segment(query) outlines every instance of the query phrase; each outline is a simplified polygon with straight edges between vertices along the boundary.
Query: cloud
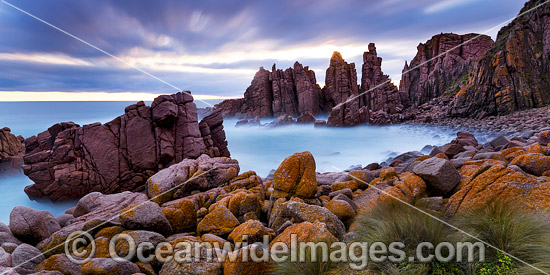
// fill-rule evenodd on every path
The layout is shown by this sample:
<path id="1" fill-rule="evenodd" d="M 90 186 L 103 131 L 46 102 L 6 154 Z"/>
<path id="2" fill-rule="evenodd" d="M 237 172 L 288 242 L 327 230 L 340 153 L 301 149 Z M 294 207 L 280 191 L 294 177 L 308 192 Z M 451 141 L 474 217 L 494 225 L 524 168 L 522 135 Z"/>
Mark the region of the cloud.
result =
<path id="1" fill-rule="evenodd" d="M 319 0 L 313 4 L 306 0 L 257 1 L 251 0 L 208 0 L 196 1 L 166 0 L 162 1 L 100 0 L 89 2 L 66 0 L 8 0 L 37 16 L 178 87 L 200 94 L 231 96 L 242 94 L 259 66 L 269 67 L 276 62 L 278 68 L 286 68 L 298 61 L 316 71 L 317 81 L 322 82 L 332 51 L 339 50 L 348 62 L 355 62 L 359 72 L 363 54 L 369 42 L 376 42 L 379 56 L 384 57 L 383 70 L 397 82 L 405 60 L 413 59 L 418 44 L 441 32 L 466 32 L 489 28 L 515 15 L 522 5 L 522 1 L 512 0 L 461 1 L 449 0 L 435 2 L 431 0 L 342 0 L 336 4 L 331 0 Z M 19 91 L 139 92 L 154 93 L 174 92 L 172 88 L 28 16 L 0 3 L 0 86 L 2 90 Z"/>
<path id="2" fill-rule="evenodd" d="M 428 6 L 425 8 L 424 13 L 430 14 L 431 13 L 435 13 L 443 11 L 463 5 L 479 0 L 443 0 Z"/>

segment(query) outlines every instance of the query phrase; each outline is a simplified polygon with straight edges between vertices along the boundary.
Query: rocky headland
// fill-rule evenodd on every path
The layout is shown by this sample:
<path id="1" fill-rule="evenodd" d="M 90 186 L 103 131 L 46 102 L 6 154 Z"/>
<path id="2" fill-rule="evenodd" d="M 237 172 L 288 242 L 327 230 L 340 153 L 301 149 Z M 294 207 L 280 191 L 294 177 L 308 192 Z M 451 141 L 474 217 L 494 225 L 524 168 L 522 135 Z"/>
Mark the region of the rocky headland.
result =
<path id="1" fill-rule="evenodd" d="M 448 119 L 460 117 L 478 119 L 547 106 L 550 102 L 548 91 L 550 87 L 549 72 L 550 41 L 548 37 L 548 15 L 550 7 L 547 3 L 536 9 L 530 10 L 544 1 L 528 1 L 517 18 L 499 31 L 496 42 L 487 35 L 442 33 L 417 46 L 417 55 L 409 62 L 405 63 L 399 89 L 391 81 L 381 70 L 382 58 L 378 57 L 375 45 L 371 43 L 363 56 L 362 77 L 359 83 L 355 63 L 348 64 L 339 52 L 334 52 L 327 70 L 324 88 L 317 87 L 312 76 L 307 91 L 313 90 L 315 108 L 296 111 L 295 97 L 303 92 L 303 88 L 298 89 L 291 81 L 284 81 L 287 92 L 281 97 L 277 87 L 281 86 L 273 75 L 285 75 L 290 80 L 297 68 L 287 70 L 285 74 L 280 71 L 269 72 L 263 69 L 259 71 L 242 99 L 228 100 L 217 105 L 214 109 L 221 109 L 224 116 L 250 119 L 275 118 L 282 116 L 290 116 L 296 119 L 306 113 L 314 117 L 328 117 L 327 125 L 335 127 L 355 126 L 365 124 L 378 125 L 418 121 L 418 116 L 430 119 Z M 322 125 L 323 121 L 318 121 L 317 125 Z M 313 77 L 315 72 L 308 71 Z"/>

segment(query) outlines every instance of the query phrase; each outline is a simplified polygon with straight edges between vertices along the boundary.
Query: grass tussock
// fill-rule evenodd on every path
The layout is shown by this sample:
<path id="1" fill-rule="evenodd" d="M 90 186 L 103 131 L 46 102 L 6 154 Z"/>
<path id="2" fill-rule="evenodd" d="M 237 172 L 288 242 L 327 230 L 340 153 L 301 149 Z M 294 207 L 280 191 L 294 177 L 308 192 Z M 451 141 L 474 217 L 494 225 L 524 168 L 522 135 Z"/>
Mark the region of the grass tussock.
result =
<path id="1" fill-rule="evenodd" d="M 540 270 L 546 273 L 550 273 L 550 224 L 545 216 L 527 211 L 516 203 L 512 201 L 493 201 L 487 205 L 467 211 L 455 217 L 454 222 L 456 226 L 473 235 L 476 238 L 466 237 L 466 241 L 473 241 L 480 240 L 496 248 L 486 247 L 486 263 L 480 263 L 481 274 L 493 274 L 500 271 L 510 272 L 505 274 L 542 274 Z M 534 269 L 529 265 L 535 266 L 541 270 Z"/>
<path id="2" fill-rule="evenodd" d="M 305 258 L 305 261 L 291 261 L 290 257 L 285 261 L 275 264 L 272 270 L 272 275 L 327 275 L 336 274 L 332 272 L 337 268 L 338 264 L 330 261 L 330 258 L 323 260 L 323 252 L 321 249 L 313 250 L 308 247 L 304 250 L 303 255 L 301 250 L 297 250 L 297 259 Z M 323 242 L 327 243 L 328 250 L 330 254 L 330 247 L 332 243 L 330 241 L 320 240 L 317 242 Z M 314 252 L 315 257 L 312 257 Z"/>
<path id="3" fill-rule="evenodd" d="M 416 255 L 416 249 L 419 244 L 426 242 L 436 245 L 443 242 L 453 242 L 457 241 L 453 228 L 440 221 L 444 219 L 439 213 L 430 210 L 421 206 L 416 206 L 430 215 L 428 215 L 410 206 L 395 200 L 391 200 L 380 204 L 365 214 L 361 215 L 356 218 L 355 231 L 360 241 L 370 243 L 381 242 L 389 246 L 392 242 L 400 242 L 406 245 L 402 249 L 407 255 L 404 263 L 395 263 L 389 260 L 381 263 L 370 262 L 368 268 L 369 271 L 381 274 L 431 274 L 442 273 L 437 270 L 442 270 L 451 269 L 444 264 L 435 264 L 410 263 L 406 260 L 409 256 Z"/>
<path id="4" fill-rule="evenodd" d="M 323 263 L 307 261 L 303 263 L 284 262 L 275 266 L 274 274 L 284 275 L 313 274 L 342 274 L 359 275 L 374 274 L 393 275 L 402 274 L 467 275 L 550 274 L 550 225 L 548 216 L 538 213 L 532 213 L 518 206 L 515 202 L 505 201 L 495 201 L 481 207 L 465 211 L 451 218 L 447 218 L 423 206 L 418 206 L 430 216 L 412 207 L 397 201 L 390 201 L 378 205 L 368 212 L 358 216 L 353 227 L 357 236 L 356 241 L 372 244 L 378 242 L 388 245 L 394 242 L 400 242 L 406 245 L 400 249 L 406 253 L 405 261 L 397 262 L 389 260 L 381 262 L 369 261 L 366 270 L 353 270 L 346 264 Z M 459 242 L 485 243 L 485 261 L 480 261 L 479 253 L 472 256 L 475 260 L 469 263 L 453 260 L 449 262 L 439 262 L 435 259 L 431 263 L 409 262 L 407 257 L 416 255 L 417 246 L 425 241 L 436 245 L 445 242 L 455 244 Z M 459 228 L 468 234 L 456 230 L 452 226 Z M 467 259 L 466 249 L 462 258 Z M 429 253 L 435 253 L 432 249 Z"/>

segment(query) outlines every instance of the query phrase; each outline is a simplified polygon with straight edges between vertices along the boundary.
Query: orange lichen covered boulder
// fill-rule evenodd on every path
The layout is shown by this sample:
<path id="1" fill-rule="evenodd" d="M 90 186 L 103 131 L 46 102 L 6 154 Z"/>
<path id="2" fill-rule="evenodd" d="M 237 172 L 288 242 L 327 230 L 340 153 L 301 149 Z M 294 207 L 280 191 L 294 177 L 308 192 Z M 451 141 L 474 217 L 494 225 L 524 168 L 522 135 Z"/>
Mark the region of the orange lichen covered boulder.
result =
<path id="1" fill-rule="evenodd" d="M 331 185 L 331 186 L 332 191 L 337 191 L 349 188 L 350 190 L 354 191 L 358 189 L 359 187 L 357 181 L 352 180 L 350 181 L 342 182 L 338 182 Z"/>
<path id="2" fill-rule="evenodd" d="M 550 182 L 541 182 L 534 177 L 513 170 L 502 165 L 496 165 L 489 168 L 475 177 L 467 184 L 450 198 L 447 207 L 447 214 L 452 215 L 465 209 L 469 209 L 481 206 L 495 200 L 512 200 L 523 204 L 532 209 L 550 209 L 550 203 L 547 198 L 550 193 Z"/>
<path id="3" fill-rule="evenodd" d="M 541 176 L 545 172 L 550 170 L 550 156 L 539 155 L 535 154 L 525 154 L 527 155 L 522 155 L 515 158 L 509 165 L 517 165 L 525 171 L 529 173 L 537 176 Z"/>
<path id="4" fill-rule="evenodd" d="M 223 268 L 223 275 L 233 275 L 264 274 L 269 274 L 272 268 L 272 261 L 253 261 L 250 255 L 252 254 L 259 258 L 264 258 L 265 253 L 269 252 L 260 245 L 249 245 L 231 253 L 228 253 L 226 259 L 222 264 Z M 245 254 L 250 256 L 246 257 L 242 254 Z M 204 274 L 210 274 L 209 272 Z"/>
<path id="5" fill-rule="evenodd" d="M 260 221 L 256 220 L 250 220 L 235 228 L 231 234 L 229 234 L 228 239 L 234 242 L 243 242 L 243 235 L 248 237 L 244 240 L 250 243 L 257 242 L 263 242 L 263 236 L 269 236 L 269 240 L 271 240 L 273 236 L 273 232 L 265 227 Z"/>
<path id="6" fill-rule="evenodd" d="M 308 221 L 293 225 L 288 227 L 271 242 L 270 246 L 273 246 L 275 243 L 280 242 L 284 243 L 290 246 L 292 238 L 296 238 L 297 242 L 315 242 L 321 241 L 334 242 L 339 241 L 331 233 L 327 228 L 325 223 L 319 222 L 318 221 L 313 223 L 307 222 Z"/>
<path id="7" fill-rule="evenodd" d="M 528 148 L 527 152 L 529 153 L 538 154 L 542 154 L 544 155 L 546 151 L 546 147 L 545 149 L 541 144 L 537 142 L 538 143 L 531 144 Z"/>
<path id="8" fill-rule="evenodd" d="M 197 216 L 195 207 L 192 201 L 188 200 L 182 200 L 177 204 L 170 207 L 162 207 L 162 211 L 165 216 L 169 222 L 173 229 L 174 233 L 192 232 L 196 231 L 197 221 Z"/>
<path id="9" fill-rule="evenodd" d="M 214 208 L 211 212 L 204 217 L 198 225 L 197 230 L 199 234 L 210 233 L 216 235 L 225 235 L 231 232 L 239 225 L 239 221 L 237 219 L 225 206 L 219 206 Z"/>
<path id="10" fill-rule="evenodd" d="M 323 206 L 326 208 L 334 214 L 341 220 L 345 222 L 354 219 L 356 215 L 356 213 L 352 206 L 347 202 L 342 200 L 332 200 Z"/>
<path id="11" fill-rule="evenodd" d="M 501 152 L 501 153 L 505 160 L 509 162 L 513 160 L 515 158 L 520 155 L 527 154 L 527 152 L 524 148 L 520 147 L 514 147 L 506 149 L 502 151 Z"/>
<path id="12" fill-rule="evenodd" d="M 369 189 L 365 192 L 364 196 L 370 191 L 374 191 L 379 195 L 373 194 L 372 198 L 366 199 L 360 199 L 362 195 L 353 201 L 358 205 L 358 212 L 362 213 L 367 212 L 375 206 L 382 202 L 397 199 L 409 203 L 413 203 L 417 200 L 425 195 L 427 186 L 424 180 L 420 177 L 410 172 L 405 172 L 398 177 L 393 183 L 393 186 L 389 186 L 385 183 L 377 186 L 373 190 Z"/>
<path id="13" fill-rule="evenodd" d="M 394 186 L 389 189 L 384 193 L 380 197 L 376 202 L 377 203 L 397 198 L 408 203 L 412 203 L 421 197 L 425 195 L 426 190 L 427 186 L 422 178 L 410 172 L 407 172 L 400 175 L 400 181 L 395 182 Z"/>
<path id="14" fill-rule="evenodd" d="M 273 183 L 273 188 L 281 194 L 291 196 L 296 196 L 306 198 L 310 198 L 314 197 L 318 190 L 315 171 L 316 167 L 315 161 L 312 154 L 306 151 L 307 152 L 297 153 L 285 159 L 274 173 Z"/>

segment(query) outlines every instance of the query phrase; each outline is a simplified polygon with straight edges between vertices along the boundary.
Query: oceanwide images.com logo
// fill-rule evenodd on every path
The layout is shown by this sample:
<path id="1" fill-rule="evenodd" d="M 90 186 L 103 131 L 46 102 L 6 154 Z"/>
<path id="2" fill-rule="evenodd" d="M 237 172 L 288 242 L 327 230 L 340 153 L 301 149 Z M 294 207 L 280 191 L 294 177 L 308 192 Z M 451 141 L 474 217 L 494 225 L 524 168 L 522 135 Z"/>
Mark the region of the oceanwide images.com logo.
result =
<path id="1" fill-rule="evenodd" d="M 414 255 L 409 255 L 405 252 L 406 244 L 399 242 L 395 242 L 388 244 L 377 242 L 371 244 L 363 242 L 299 242 L 296 234 L 291 235 L 290 243 L 282 242 L 276 242 L 270 243 L 268 235 L 263 236 L 263 242 L 247 243 L 248 236 L 244 235 L 241 242 L 232 243 L 228 242 L 192 242 L 186 241 L 175 243 L 164 242 L 156 243 L 143 241 L 138 243 L 128 234 L 118 234 L 109 241 L 108 256 L 117 261 L 139 261 L 145 263 L 155 261 L 163 263 L 174 260 L 179 264 L 204 261 L 215 262 L 272 262 L 276 263 L 289 262 L 319 262 L 348 263 L 350 268 L 357 270 L 365 269 L 369 262 L 391 262 L 398 263 L 405 262 L 428 263 L 436 261 L 441 262 L 485 262 L 485 247 L 483 243 L 460 242 L 456 243 L 443 242 L 436 245 L 428 242 L 420 243 L 414 250 Z M 83 264 L 91 260 L 99 250 L 103 249 L 101 257 L 105 257 L 107 247 L 99 248 L 91 235 L 87 232 L 77 231 L 70 235 L 64 243 L 66 256 L 72 261 L 78 264 Z"/>

